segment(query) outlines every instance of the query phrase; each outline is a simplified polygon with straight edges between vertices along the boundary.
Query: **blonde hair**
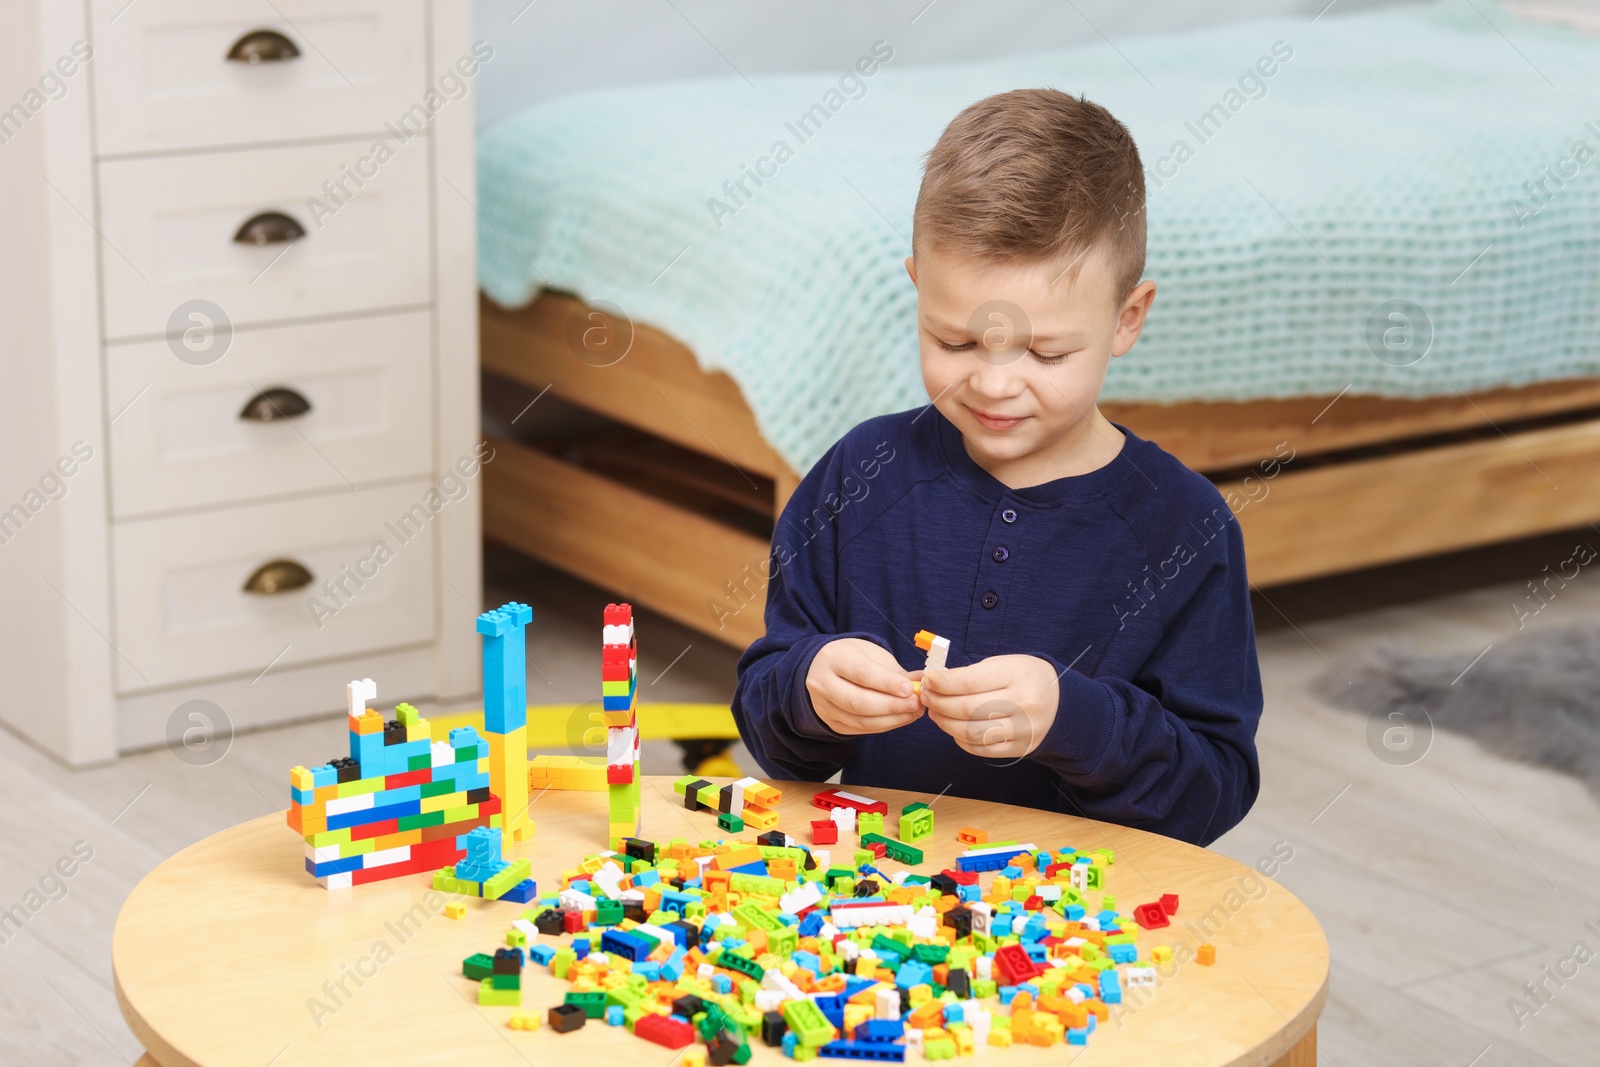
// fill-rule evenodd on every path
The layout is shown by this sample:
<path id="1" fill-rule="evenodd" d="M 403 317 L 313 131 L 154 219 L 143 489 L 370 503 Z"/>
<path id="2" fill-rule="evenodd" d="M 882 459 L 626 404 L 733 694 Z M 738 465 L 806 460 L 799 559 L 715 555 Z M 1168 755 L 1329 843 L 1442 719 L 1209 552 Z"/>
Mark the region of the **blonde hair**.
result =
<path id="1" fill-rule="evenodd" d="M 913 219 L 913 248 L 973 255 L 1000 263 L 1049 262 L 1074 271 L 1089 249 L 1104 246 L 1115 275 L 1119 302 L 1138 284 L 1144 271 L 1146 246 L 1145 181 L 1137 147 L 1127 128 L 1102 106 L 1054 89 L 1022 89 L 991 96 L 968 106 L 950 122 L 927 157 Z"/>

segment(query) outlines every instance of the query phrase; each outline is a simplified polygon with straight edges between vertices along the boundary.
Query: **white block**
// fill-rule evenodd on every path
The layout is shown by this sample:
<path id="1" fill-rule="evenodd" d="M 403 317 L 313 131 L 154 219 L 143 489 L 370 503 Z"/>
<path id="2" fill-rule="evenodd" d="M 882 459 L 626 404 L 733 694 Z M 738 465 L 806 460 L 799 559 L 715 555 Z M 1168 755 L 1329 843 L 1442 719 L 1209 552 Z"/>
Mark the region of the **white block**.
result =
<path id="1" fill-rule="evenodd" d="M 993 976 L 993 958 L 986 955 L 975 957 L 974 961 L 974 977 L 981 980 L 991 980 Z"/>
<path id="2" fill-rule="evenodd" d="M 857 828 L 857 809 L 846 807 L 840 807 L 829 810 L 828 816 L 837 826 L 840 831 L 854 833 Z"/>
<path id="3" fill-rule="evenodd" d="M 633 639 L 634 631 L 632 622 L 625 624 L 615 624 L 603 626 L 602 645 L 630 645 Z"/>
<path id="4" fill-rule="evenodd" d="M 619 766 L 633 764 L 637 743 L 637 729 L 634 725 L 621 727 L 609 727 L 607 733 L 607 761 L 609 766 Z"/>
<path id="5" fill-rule="evenodd" d="M 408 845 L 384 850 L 380 850 L 368 853 L 363 856 L 362 869 L 369 869 L 408 861 L 411 857 L 411 849 Z"/>
<path id="6" fill-rule="evenodd" d="M 430 747 L 431 767 L 438 767 L 455 763 L 454 748 L 445 742 L 433 742 Z"/>
<path id="7" fill-rule="evenodd" d="M 376 701 L 376 686 L 374 680 L 370 678 L 350 681 L 347 685 L 347 698 L 349 715 L 357 717 L 362 715 L 367 706 L 367 701 Z"/>
<path id="8" fill-rule="evenodd" d="M 1153 987 L 1158 983 L 1155 968 L 1142 966 L 1129 966 L 1124 970 L 1123 975 L 1128 988 Z"/>
<path id="9" fill-rule="evenodd" d="M 875 1014 L 877 1019 L 900 1020 L 900 1000 L 897 990 L 890 988 L 882 988 L 877 991 L 875 997 Z M 907 1030 L 908 1039 L 913 1031 Z M 921 1031 L 915 1031 L 919 1036 Z"/>
<path id="10" fill-rule="evenodd" d="M 626 877 L 625 872 L 613 861 L 607 861 L 600 870 L 593 873 L 590 877 L 591 884 L 597 888 L 610 900 L 619 900 L 621 889 L 620 884 Z"/>
<path id="11" fill-rule="evenodd" d="M 798 889 L 782 894 L 780 898 L 780 909 L 792 915 L 798 915 L 807 908 L 815 906 L 822 899 L 823 893 L 820 882 L 805 882 Z"/>
<path id="12" fill-rule="evenodd" d="M 754 1000 L 755 1010 L 762 1013 L 779 1010 L 786 997 L 780 990 L 764 990 L 757 991 Z"/>
<path id="13" fill-rule="evenodd" d="M 317 883 L 330 890 L 353 888 L 353 872 L 348 872 L 324 876 L 317 879 Z"/>
<path id="14" fill-rule="evenodd" d="M 947 658 L 950 647 L 950 643 L 948 639 L 936 636 L 933 640 L 927 654 L 925 665 L 925 669 L 945 669 Z"/>
<path id="15" fill-rule="evenodd" d="M 536 927 L 531 921 L 524 919 L 517 919 L 512 922 L 512 926 L 526 937 L 527 944 L 530 948 L 538 942 L 539 932 Z"/>
<path id="16" fill-rule="evenodd" d="M 348 797 L 331 799 L 326 802 L 325 813 L 330 816 L 374 808 L 374 794 L 366 793 Z"/>
<path id="17" fill-rule="evenodd" d="M 845 800 L 859 805 L 868 806 L 878 803 L 876 800 L 863 796 L 842 790 L 834 790 L 837 796 Z"/>

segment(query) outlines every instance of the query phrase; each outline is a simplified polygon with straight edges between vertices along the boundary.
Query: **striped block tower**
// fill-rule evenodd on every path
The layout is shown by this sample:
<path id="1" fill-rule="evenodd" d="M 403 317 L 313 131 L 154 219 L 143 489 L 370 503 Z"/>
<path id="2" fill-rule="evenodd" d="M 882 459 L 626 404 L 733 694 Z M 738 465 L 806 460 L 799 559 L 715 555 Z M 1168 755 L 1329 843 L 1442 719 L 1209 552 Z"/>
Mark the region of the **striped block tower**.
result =
<path id="1" fill-rule="evenodd" d="M 608 604 L 604 610 L 602 642 L 602 714 L 607 730 L 607 759 L 606 776 L 609 806 L 609 847 L 621 850 L 623 839 L 640 836 L 640 800 L 639 743 L 635 704 L 637 689 L 637 653 L 631 606 L 627 604 Z"/>
<path id="2" fill-rule="evenodd" d="M 492 794 L 488 768 L 489 746 L 472 727 L 452 729 L 447 740 L 433 738 L 430 725 L 407 703 L 396 706 L 396 719 L 388 723 L 365 703 L 376 698 L 376 687 L 370 678 L 348 684 L 350 755 L 311 769 L 300 765 L 290 770 L 291 800 L 286 823 L 305 838 L 305 869 L 326 889 L 345 888 L 377 880 L 434 871 L 466 856 L 468 834 L 476 828 L 501 826 L 501 799 Z"/>
<path id="3" fill-rule="evenodd" d="M 739 817 L 748 828 L 763 831 L 772 829 L 778 825 L 779 817 L 774 807 L 782 800 L 782 792 L 752 777 L 744 777 L 726 786 L 718 786 L 691 773 L 674 781 L 674 793 L 684 797 L 685 807 L 689 810 L 707 809 Z"/>
<path id="4" fill-rule="evenodd" d="M 529 815 L 529 783 L 526 726 L 526 628 L 532 618 L 531 606 L 510 601 L 498 609 L 479 615 L 475 627 L 483 637 L 484 732 L 489 744 L 490 791 L 504 803 L 505 835 L 509 840 L 520 841 L 531 839 L 535 826 Z"/>

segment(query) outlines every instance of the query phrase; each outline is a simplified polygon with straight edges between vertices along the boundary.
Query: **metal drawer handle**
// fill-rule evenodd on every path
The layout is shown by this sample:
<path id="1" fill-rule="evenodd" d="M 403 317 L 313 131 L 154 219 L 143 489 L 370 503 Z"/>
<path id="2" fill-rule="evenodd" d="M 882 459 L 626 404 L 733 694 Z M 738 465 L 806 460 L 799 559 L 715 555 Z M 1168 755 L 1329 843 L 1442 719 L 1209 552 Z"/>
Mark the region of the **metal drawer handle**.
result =
<path id="1" fill-rule="evenodd" d="M 226 58 L 230 61 L 257 64 L 263 62 L 281 62 L 298 58 L 301 53 L 295 44 L 285 36 L 273 30 L 259 29 L 250 32 L 239 38 L 231 47 Z"/>
<path id="2" fill-rule="evenodd" d="M 289 592 L 310 585 L 314 579 L 310 571 L 299 563 L 289 559 L 274 559 L 261 565 L 252 573 L 243 586 L 244 592 L 260 595 L 275 595 Z"/>
<path id="3" fill-rule="evenodd" d="M 305 236 L 306 232 L 298 221 L 282 212 L 270 211 L 257 214 L 243 223 L 233 237 L 234 242 L 261 246 L 295 241 Z"/>
<path id="4" fill-rule="evenodd" d="M 248 401 L 239 414 L 240 419 L 265 423 L 300 416 L 311 411 L 312 405 L 302 394 L 292 388 L 282 387 L 273 387 L 260 391 Z"/>

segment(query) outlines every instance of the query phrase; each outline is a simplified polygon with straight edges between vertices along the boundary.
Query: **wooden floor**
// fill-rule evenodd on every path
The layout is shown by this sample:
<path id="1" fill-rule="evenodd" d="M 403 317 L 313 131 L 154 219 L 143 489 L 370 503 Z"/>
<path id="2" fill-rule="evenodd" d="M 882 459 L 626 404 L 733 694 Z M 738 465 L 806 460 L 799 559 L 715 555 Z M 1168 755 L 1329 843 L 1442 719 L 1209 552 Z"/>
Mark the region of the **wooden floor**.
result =
<path id="1" fill-rule="evenodd" d="M 1600 951 L 1600 940 L 1583 925 L 1600 922 L 1600 806 L 1575 780 L 1486 755 L 1466 740 L 1439 733 L 1426 757 L 1408 768 L 1386 765 L 1367 748 L 1364 717 L 1328 709 L 1309 694 L 1311 679 L 1376 642 L 1407 641 L 1419 647 L 1475 653 L 1516 631 L 1509 603 L 1544 566 L 1565 559 L 1572 539 L 1549 539 L 1472 556 L 1272 592 L 1256 605 L 1268 710 L 1260 734 L 1264 784 L 1255 810 L 1216 847 L 1250 864 L 1284 840 L 1295 850 L 1278 879 L 1310 905 L 1327 928 L 1334 959 L 1330 999 L 1320 1027 L 1321 1063 L 1342 1067 L 1375 1063 L 1481 1067 L 1592 1063 L 1600 1040 L 1600 957 L 1588 963 L 1518 1029 L 1506 1002 L 1581 941 Z M 164 749 L 125 758 L 115 766 L 73 773 L 19 742 L 0 745 L 0 911 L 19 903 L 78 841 L 94 853 L 31 917 L 21 933 L 0 932 L 0 1063 L 128 1064 L 140 1054 L 113 1001 L 108 945 L 117 911 L 132 885 L 160 859 L 219 829 L 282 807 L 286 768 L 343 752 L 343 722 L 326 720 L 237 737 L 224 759 L 208 767 L 188 767 Z M 595 628 L 603 593 L 497 553 L 489 561 L 488 603 L 514 596 L 533 604 L 529 699 L 541 703 L 592 700 Z M 731 688 L 735 653 L 663 620 L 641 616 L 643 700 L 725 700 Z M 1562 625 L 1600 612 L 1600 577 L 1579 578 L 1533 621 L 1534 626 Z M 647 774 L 670 772 L 677 754 L 666 744 L 644 754 Z M 1459 591 L 1486 576 L 1504 581 Z"/>

